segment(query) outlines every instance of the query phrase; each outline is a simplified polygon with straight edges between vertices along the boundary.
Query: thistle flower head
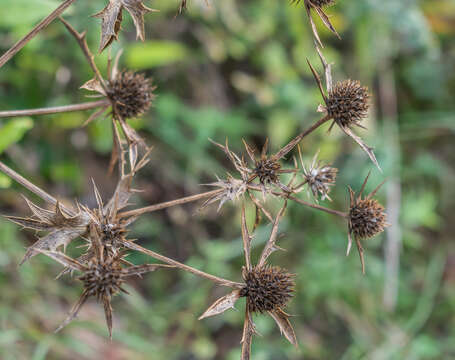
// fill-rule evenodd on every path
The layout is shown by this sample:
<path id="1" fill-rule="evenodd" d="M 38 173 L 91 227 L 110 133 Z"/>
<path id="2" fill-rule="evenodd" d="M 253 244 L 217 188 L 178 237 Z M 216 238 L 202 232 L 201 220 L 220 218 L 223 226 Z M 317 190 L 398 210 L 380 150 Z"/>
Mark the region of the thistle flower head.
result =
<path id="1" fill-rule="evenodd" d="M 107 96 L 110 100 L 112 104 L 114 115 L 122 119 L 135 118 L 145 113 L 150 107 L 155 96 L 152 91 L 156 88 L 152 85 L 151 80 L 152 79 L 146 78 L 144 74 L 135 73 L 131 71 L 123 71 L 118 73 L 116 77 L 107 81 Z"/>
<path id="2" fill-rule="evenodd" d="M 281 165 L 277 162 L 272 159 L 266 158 L 261 158 L 255 162 L 255 166 L 253 170 L 253 174 L 255 174 L 258 178 L 260 183 L 265 186 L 272 184 L 277 184 L 279 181 L 279 176 Z"/>
<path id="3" fill-rule="evenodd" d="M 303 174 L 305 179 L 308 184 L 315 199 L 320 195 L 320 196 L 323 201 L 326 197 L 331 200 L 328 194 L 335 183 L 338 169 L 330 166 L 321 164 L 321 162 L 317 160 L 318 153 L 317 152 L 313 159 L 311 166 L 308 167 L 308 169 L 304 166 L 302 160 Z"/>
<path id="4" fill-rule="evenodd" d="M 213 186 L 219 188 L 219 192 L 218 192 L 211 196 L 202 204 L 201 209 L 215 202 L 219 201 L 218 211 L 220 210 L 224 203 L 228 201 L 232 201 L 236 200 L 244 194 L 247 189 L 247 184 L 245 181 L 237 179 L 228 174 L 227 179 L 221 179 L 217 178 L 218 181 L 206 185 Z"/>
<path id="5" fill-rule="evenodd" d="M 248 302 L 249 311 L 254 312 L 262 312 L 273 311 L 285 306 L 293 295 L 294 288 L 295 284 L 293 275 L 276 266 L 265 265 L 261 267 L 257 266 L 252 268 L 250 271 L 244 270 L 243 276 L 245 283 L 245 287 L 240 292 L 240 296 L 247 297 Z"/>
<path id="6" fill-rule="evenodd" d="M 120 262 L 118 258 L 108 258 L 103 261 L 101 261 L 95 257 L 89 260 L 87 264 L 87 270 L 78 279 L 82 281 L 85 289 L 89 296 L 96 296 L 99 301 L 105 296 L 109 298 L 121 290 L 121 286 L 124 281 L 124 276 Z"/>
<path id="7" fill-rule="evenodd" d="M 379 184 L 370 194 L 365 197 L 361 197 L 369 176 L 369 174 L 365 179 L 360 191 L 357 196 L 351 188 L 349 188 L 350 196 L 350 209 L 347 217 L 348 219 L 348 245 L 347 254 L 349 254 L 352 243 L 351 233 L 354 237 L 359 254 L 362 267 L 362 272 L 365 273 L 365 267 L 363 253 L 363 247 L 360 240 L 362 240 L 370 238 L 382 232 L 388 225 L 386 221 L 386 216 L 384 207 L 376 200 L 372 198 L 384 183 Z"/>
<path id="8" fill-rule="evenodd" d="M 352 203 L 349 213 L 349 221 L 351 230 L 355 237 L 361 239 L 367 239 L 372 237 L 383 231 L 386 225 L 386 216 L 384 207 L 376 200 L 368 198 L 363 199 L 359 198 L 353 205 Z"/>
<path id="9" fill-rule="evenodd" d="M 359 125 L 359 122 L 367 116 L 369 107 L 369 98 L 368 89 L 362 86 L 359 81 L 345 80 L 335 84 L 333 88 L 329 92 L 326 101 L 326 107 L 328 115 L 333 118 L 338 125 L 345 128 L 349 128 L 353 125 Z"/>

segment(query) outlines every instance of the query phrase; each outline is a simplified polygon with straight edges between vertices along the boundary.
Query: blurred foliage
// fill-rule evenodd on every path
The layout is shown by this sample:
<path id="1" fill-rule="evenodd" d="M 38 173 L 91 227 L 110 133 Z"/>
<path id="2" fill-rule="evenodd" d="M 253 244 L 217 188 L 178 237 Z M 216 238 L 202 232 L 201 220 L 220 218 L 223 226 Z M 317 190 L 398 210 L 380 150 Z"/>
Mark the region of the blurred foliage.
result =
<path id="1" fill-rule="evenodd" d="M 368 85 L 375 96 L 367 131 L 361 134 L 374 146 L 385 174 L 373 169 L 365 154 L 339 132 L 319 130 L 301 144 L 306 162 L 320 149 L 320 157 L 340 168 L 338 183 L 328 207 L 347 209 L 346 184 L 357 190 L 368 171 L 373 170 L 369 191 L 386 177 L 390 179 L 379 193 L 385 206 L 400 210 L 401 252 L 396 309 L 388 310 L 383 301 L 388 253 L 383 251 L 389 232 L 367 242 L 367 276 L 361 276 L 357 256 L 344 257 L 347 227 L 341 220 L 295 205 L 290 206 L 281 230 L 286 233 L 280 245 L 289 250 L 284 256 L 273 255 L 277 263 L 298 274 L 297 293 L 289 308 L 300 344 L 298 351 L 286 343 L 268 317 L 255 318 L 261 336 L 253 340 L 254 360 L 301 359 L 455 359 L 455 261 L 454 228 L 455 195 L 455 156 L 453 149 L 455 130 L 455 3 L 451 0 L 345 0 L 328 10 L 344 41 L 337 41 L 317 22 L 336 80 L 352 77 Z M 149 204 L 199 192 L 201 185 L 230 170 L 223 154 L 207 141 L 208 137 L 222 143 L 227 136 L 233 149 L 240 150 L 242 137 L 260 146 L 268 136 L 274 150 L 319 117 L 315 110 L 321 99 L 305 61 L 307 57 L 318 65 L 304 8 L 278 0 L 209 0 L 190 0 L 188 13 L 175 16 L 179 0 L 155 0 L 151 6 L 161 11 L 146 15 L 147 42 L 136 43 L 133 22 L 126 16 L 119 42 L 113 45 L 112 54 L 124 47 L 121 64 L 153 76 L 158 96 L 149 115 L 131 122 L 154 147 L 152 161 L 138 178 L 137 187 L 145 190 L 135 199 L 138 204 Z M 199 322 L 197 318 L 224 290 L 191 275 L 175 272 L 156 272 L 127 287 L 132 295 L 115 298 L 114 341 L 109 343 L 100 305 L 85 306 L 79 318 L 58 335 L 53 332 L 79 294 L 80 285 L 71 278 L 55 281 L 60 266 L 41 256 L 18 268 L 25 247 L 34 241 L 34 235 L 2 220 L 0 230 L 0 359 L 239 359 L 242 312 L 230 311 L 221 316 Z M 94 178 L 105 197 L 110 196 L 116 179 L 105 176 L 111 147 L 110 121 L 100 119 L 84 130 L 79 127 L 90 114 L 80 112 L 28 118 L 0 120 L 0 150 L 6 162 L 62 200 L 77 197 L 84 203 L 94 205 L 89 178 Z M 62 105 L 86 101 L 86 93 L 78 88 L 92 75 L 74 40 L 59 22 L 54 22 L 0 70 L 0 108 L 5 110 Z M 144 216 L 136 225 L 132 235 L 144 245 L 218 275 L 239 281 L 241 260 L 239 209 L 227 204 L 218 215 L 211 209 L 198 213 L 194 204 Z M 0 0 L 0 49 L 2 53 L 60 2 L 52 0 Z M 79 31 L 87 29 L 90 48 L 98 48 L 99 22 L 90 16 L 101 9 L 105 2 L 78 0 L 64 15 Z M 1 213 L 24 214 L 26 207 L 18 192 L 25 192 L 2 175 L 0 197 Z M 255 250 L 265 241 L 270 226 L 261 226 L 254 241 Z M 108 51 L 95 59 L 105 72 Z M 398 184 L 402 198 L 394 196 L 392 184 Z M 137 263 L 149 260 L 134 254 L 130 260 Z"/>

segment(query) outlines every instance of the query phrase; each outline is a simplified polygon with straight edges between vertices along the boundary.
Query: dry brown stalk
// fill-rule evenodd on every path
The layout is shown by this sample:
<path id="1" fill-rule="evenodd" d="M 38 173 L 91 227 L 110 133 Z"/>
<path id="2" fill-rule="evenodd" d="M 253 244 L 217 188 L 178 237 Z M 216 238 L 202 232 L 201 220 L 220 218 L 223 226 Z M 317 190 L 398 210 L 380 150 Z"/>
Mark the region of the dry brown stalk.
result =
<path id="1" fill-rule="evenodd" d="M 42 30 L 50 24 L 54 20 L 64 12 L 69 6 L 73 4 L 76 0 L 66 0 L 60 5 L 50 14 L 38 24 L 26 35 L 16 43 L 0 57 L 0 68 L 4 65 L 19 51 L 32 39 Z"/>

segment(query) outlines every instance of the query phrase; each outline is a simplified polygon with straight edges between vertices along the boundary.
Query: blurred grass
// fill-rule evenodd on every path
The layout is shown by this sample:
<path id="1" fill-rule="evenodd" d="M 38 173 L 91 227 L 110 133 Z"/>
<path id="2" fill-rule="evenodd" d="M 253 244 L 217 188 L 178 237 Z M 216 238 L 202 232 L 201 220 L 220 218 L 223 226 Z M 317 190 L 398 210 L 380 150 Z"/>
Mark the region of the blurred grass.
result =
<path id="1" fill-rule="evenodd" d="M 397 307 L 388 312 L 382 302 L 387 261 L 383 254 L 387 233 L 367 241 L 367 276 L 361 276 L 357 256 L 344 257 L 347 226 L 336 218 L 294 205 L 289 206 L 280 244 L 289 252 L 272 255 L 275 262 L 298 274 L 297 293 L 289 308 L 300 344 L 299 351 L 287 344 L 270 318 L 255 318 L 261 336 L 253 339 L 254 360 L 301 359 L 455 359 L 455 267 L 453 227 L 455 175 L 453 145 L 455 78 L 455 10 L 450 0 L 364 0 L 341 2 L 328 10 L 344 41 L 337 41 L 318 23 L 328 59 L 335 62 L 333 69 L 336 81 L 350 76 L 369 86 L 375 96 L 367 129 L 362 135 L 375 149 L 385 174 L 373 170 L 369 191 L 385 178 L 398 179 L 402 195 L 399 221 L 402 237 Z M 317 64 L 304 8 L 273 0 L 235 1 L 191 1 L 189 12 L 174 18 L 178 1 L 156 0 L 151 6 L 162 11 L 146 16 L 146 43 L 136 43 L 132 20 L 126 15 L 119 43 L 114 43 L 112 55 L 123 47 L 122 65 L 147 72 L 158 86 L 155 106 L 146 117 L 131 122 L 155 148 L 150 164 L 138 178 L 137 187 L 145 190 L 135 202 L 142 205 L 167 200 L 202 190 L 201 185 L 230 170 L 223 154 L 208 143 L 207 137 L 222 143 L 228 137 L 232 149 L 240 151 L 242 136 L 260 147 L 267 136 L 275 150 L 293 135 L 319 118 L 315 107 L 322 101 L 306 64 L 306 58 Z M 232 311 L 199 323 L 196 318 L 224 291 L 188 274 L 160 270 L 128 285 L 131 296 L 120 296 L 114 300 L 114 342 L 108 342 L 102 310 L 94 301 L 87 304 L 76 321 L 59 334 L 52 334 L 82 290 L 75 279 L 53 280 L 60 267 L 40 255 L 18 269 L 25 248 L 36 239 L 31 232 L 22 232 L 14 225 L 0 221 L 0 359 L 238 359 L 243 311 Z M 0 149 L 6 162 L 62 200 L 78 197 L 84 204 L 94 204 L 89 177 L 93 177 L 107 198 L 116 181 L 105 176 L 111 145 L 109 121 L 100 119 L 85 129 L 79 128 L 89 113 L 70 113 L 26 119 L 1 119 Z M 86 101 L 85 92 L 77 89 L 93 75 L 73 40 L 57 21 L 32 41 L 0 71 L 0 108 L 6 110 L 60 105 Z M 196 207 L 174 208 L 142 218 L 130 234 L 146 246 L 220 276 L 240 280 L 241 252 L 238 208 L 227 204 L 218 215 L 211 209 L 195 214 Z M 320 157 L 341 168 L 332 203 L 323 205 L 345 210 L 347 205 L 346 184 L 358 190 L 371 165 L 362 151 L 335 128 L 329 135 L 322 129 L 301 144 L 306 162 L 320 149 Z M 0 13 L 9 15 L 0 20 L 0 48 L 3 52 L 58 1 L 0 1 Z M 105 5 L 98 2 L 79 2 L 65 16 L 80 31 L 87 28 L 90 47 L 96 50 L 99 39 L 98 19 L 88 17 Z M 1 213 L 24 214 L 27 208 L 18 194 L 24 190 L 1 177 Z M 392 123 L 380 91 L 385 74 L 392 77 L 397 108 L 396 127 Z M 256 256 L 271 227 L 263 225 L 254 240 Z M 381 201 L 386 205 L 390 181 L 380 193 Z M 390 149 L 390 136 L 397 132 L 398 146 Z M 107 51 L 96 60 L 104 72 Z M 149 261 L 133 253 L 131 262 Z"/>

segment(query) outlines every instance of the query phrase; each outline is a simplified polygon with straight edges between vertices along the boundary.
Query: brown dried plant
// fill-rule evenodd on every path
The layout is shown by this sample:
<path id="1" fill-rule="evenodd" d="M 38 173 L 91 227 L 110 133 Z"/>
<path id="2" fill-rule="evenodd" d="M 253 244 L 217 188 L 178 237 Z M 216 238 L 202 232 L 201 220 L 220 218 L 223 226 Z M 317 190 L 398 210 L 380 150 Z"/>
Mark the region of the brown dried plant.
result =
<path id="1" fill-rule="evenodd" d="M 273 252 L 280 249 L 276 244 L 279 223 L 284 214 L 287 202 L 286 200 L 274 220 L 270 236 L 264 247 L 257 265 L 253 266 L 251 259 L 251 243 L 252 237 L 249 233 L 246 222 L 245 207 L 242 206 L 241 224 L 245 264 L 242 268 L 242 277 L 244 282 L 240 289 L 236 289 L 214 302 L 198 319 L 202 319 L 220 314 L 234 307 L 237 300 L 242 297 L 246 297 L 245 316 L 243 330 L 241 360 L 250 360 L 252 337 L 257 332 L 252 316 L 256 313 L 268 313 L 276 322 L 281 332 L 291 344 L 297 346 L 297 340 L 292 326 L 289 320 L 289 316 L 283 309 L 292 297 L 294 289 L 294 275 L 281 268 L 267 264 L 267 260 Z"/>
<path id="2" fill-rule="evenodd" d="M 21 264 L 39 254 L 46 255 L 64 266 L 58 277 L 75 271 L 84 288 L 81 296 L 57 331 L 67 325 L 77 316 L 85 302 L 93 295 L 103 306 L 109 335 L 112 339 L 112 297 L 121 292 L 127 293 L 123 286 L 128 277 L 142 274 L 162 268 L 171 268 L 186 271 L 232 290 L 209 307 L 198 319 L 214 316 L 232 308 L 241 297 L 246 299 L 241 358 L 245 360 L 250 359 L 252 338 L 256 331 L 252 315 L 268 313 L 275 321 L 281 332 L 291 344 L 297 346 L 297 339 L 285 308 L 294 294 L 295 276 L 286 270 L 268 263 L 270 255 L 281 248 L 277 245 L 278 229 L 288 203 L 292 202 L 340 217 L 348 224 L 348 256 L 354 238 L 359 254 L 363 274 L 365 269 L 362 241 L 381 233 L 387 225 L 384 207 L 373 198 L 382 184 L 366 196 L 362 196 L 369 174 L 365 179 L 358 195 L 349 187 L 350 198 L 349 209 L 345 212 L 321 206 L 318 201 L 331 200 L 329 194 L 336 181 L 338 169 L 318 159 L 317 151 L 309 165 L 305 164 L 299 144 L 307 136 L 332 119 L 329 132 L 335 124 L 347 135 L 354 139 L 367 154 L 375 165 L 380 168 L 373 151 L 353 131 L 354 126 L 364 128 L 362 122 L 367 116 L 370 103 L 368 90 L 357 81 L 347 80 L 332 84 L 331 64 L 327 62 L 321 50 L 322 46 L 311 12 L 315 11 L 329 30 L 339 37 L 324 9 L 333 4 L 335 0 L 303 0 L 313 32 L 315 47 L 324 69 L 326 85 L 325 92 L 318 72 L 308 63 L 325 103 L 317 109 L 325 115 L 274 153 L 268 154 L 268 138 L 258 156 L 254 147 L 243 141 L 246 154 L 238 155 L 229 148 L 227 138 L 225 145 L 209 140 L 224 152 L 236 171 L 208 184 L 216 189 L 181 198 L 137 208 L 131 208 L 130 200 L 135 191 L 133 182 L 136 175 L 148 162 L 151 149 L 126 120 L 145 114 L 151 106 L 155 96 L 152 81 L 143 75 L 118 68 L 121 50 L 113 61 L 109 58 L 107 77 L 102 76 L 86 41 L 86 32 L 78 33 L 61 15 L 75 0 L 66 0 L 5 53 L 0 59 L 0 68 L 45 27 L 58 17 L 77 42 L 94 74 L 81 88 L 94 92 L 100 100 L 79 104 L 40 109 L 1 111 L 0 117 L 28 116 L 95 109 L 85 125 L 107 112 L 109 108 L 113 132 L 113 147 L 108 173 L 118 166 L 118 182 L 112 197 L 105 203 L 97 186 L 92 182 L 97 206 L 91 207 L 77 202 L 72 206 L 65 204 L 32 183 L 0 161 L 0 170 L 43 200 L 47 205 L 42 207 L 23 196 L 31 212 L 29 217 L 5 215 L 8 220 L 43 235 L 27 249 Z M 141 246 L 128 237 L 130 227 L 140 215 L 204 199 L 200 209 L 218 202 L 218 212 L 226 202 L 241 201 L 241 229 L 245 264 L 241 269 L 242 282 L 228 280 L 192 267 Z M 145 6 L 143 0 L 109 0 L 105 8 L 93 16 L 101 18 L 100 53 L 119 37 L 124 9 L 132 16 L 138 39 L 145 40 L 144 15 L 154 10 Z M 260 223 L 263 215 L 271 225 L 271 233 L 255 266 L 251 259 L 251 244 L 254 232 Z M 162 263 L 135 265 L 126 260 L 131 251 L 138 251 Z M 245 206 L 250 200 L 255 208 L 255 218 L 251 234 L 246 223 Z M 76 240 L 83 241 L 77 257 L 71 258 L 65 254 L 66 248 Z M 281 200 L 283 204 L 275 216 L 267 209 L 269 199 Z M 285 159 L 297 146 L 301 169 L 295 156 L 292 156 L 293 166 L 286 165 Z M 313 202 L 304 201 L 299 195 L 306 189 L 312 196 Z M 180 0 L 179 13 L 187 9 L 188 0 Z M 291 0 L 299 4 L 302 0 Z"/>

